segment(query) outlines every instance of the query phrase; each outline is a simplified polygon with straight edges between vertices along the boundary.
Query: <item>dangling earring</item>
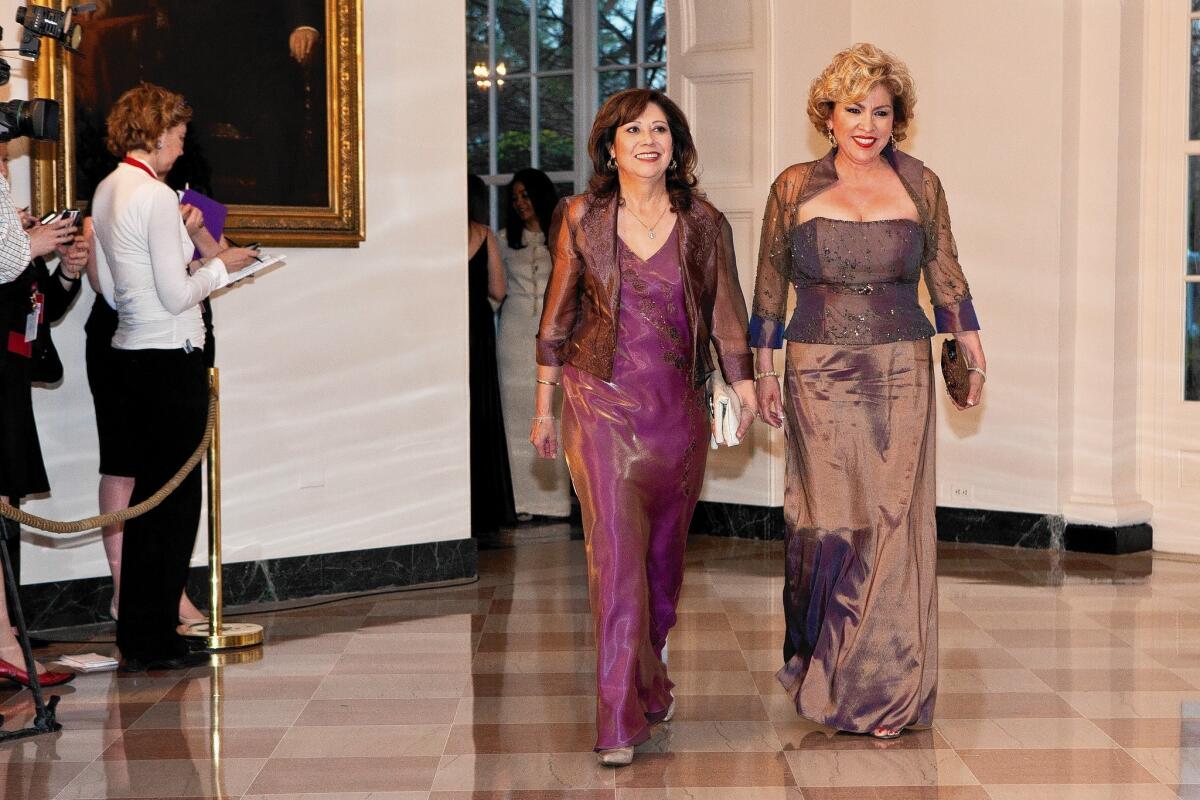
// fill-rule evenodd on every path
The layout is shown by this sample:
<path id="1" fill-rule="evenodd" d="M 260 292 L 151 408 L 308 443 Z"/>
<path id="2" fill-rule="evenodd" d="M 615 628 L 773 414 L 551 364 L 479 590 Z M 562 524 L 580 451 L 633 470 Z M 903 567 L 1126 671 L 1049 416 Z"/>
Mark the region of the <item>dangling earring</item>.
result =
<path id="1" fill-rule="evenodd" d="M 675 171 L 678 165 L 676 159 L 672 158 L 668 166 L 668 171 Z"/>
<path id="2" fill-rule="evenodd" d="M 162 150 L 164 145 L 163 141 L 160 140 L 155 143 L 155 149 L 158 150 Z"/>
<path id="3" fill-rule="evenodd" d="M 827 137 L 831 145 L 831 147 L 835 148 L 839 147 L 837 141 L 830 128 L 827 128 Z"/>
<path id="4" fill-rule="evenodd" d="M 607 167 L 611 170 L 615 171 L 617 168 L 617 163 L 614 155 L 610 155 L 610 157 L 607 163 Z"/>
<path id="5" fill-rule="evenodd" d="M 890 135 L 890 143 L 893 149 L 898 149 L 898 145 L 895 138 L 894 133 Z"/>

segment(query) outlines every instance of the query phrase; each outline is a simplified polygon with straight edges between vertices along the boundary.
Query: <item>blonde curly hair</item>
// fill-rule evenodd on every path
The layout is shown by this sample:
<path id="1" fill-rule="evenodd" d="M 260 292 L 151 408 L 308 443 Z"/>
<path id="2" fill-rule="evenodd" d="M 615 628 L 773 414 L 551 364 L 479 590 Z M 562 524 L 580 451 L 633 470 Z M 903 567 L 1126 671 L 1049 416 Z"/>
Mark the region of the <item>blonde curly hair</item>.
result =
<path id="1" fill-rule="evenodd" d="M 904 141 L 916 101 L 915 84 L 906 65 L 893 55 L 870 43 L 857 43 L 835 55 L 831 62 L 811 84 L 807 108 L 808 117 L 822 136 L 826 135 L 835 104 L 859 102 L 878 84 L 882 84 L 892 93 L 894 114 L 893 135 L 896 142 Z"/>

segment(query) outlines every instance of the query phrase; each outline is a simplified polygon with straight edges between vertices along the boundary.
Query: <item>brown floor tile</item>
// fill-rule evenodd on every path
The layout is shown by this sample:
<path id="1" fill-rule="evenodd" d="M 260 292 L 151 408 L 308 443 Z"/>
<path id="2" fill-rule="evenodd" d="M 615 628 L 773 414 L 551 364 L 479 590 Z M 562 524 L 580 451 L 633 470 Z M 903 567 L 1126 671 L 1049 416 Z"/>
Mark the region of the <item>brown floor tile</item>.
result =
<path id="1" fill-rule="evenodd" d="M 1081 716 L 1071 705 L 1053 693 L 986 693 L 982 694 L 940 694 L 937 701 L 936 715 L 942 719 L 991 719 L 1007 717 L 1036 718 L 1065 718 Z"/>
<path id="2" fill-rule="evenodd" d="M 729 787 L 783 787 L 795 785 L 791 770 L 781 753 L 673 753 L 667 754 L 648 753 L 636 755 L 632 765 L 616 772 L 617 786 L 623 788 L 649 788 L 673 786 Z"/>
<path id="3" fill-rule="evenodd" d="M 707 613 L 680 611 L 677 615 L 676 625 L 672 628 L 672 635 L 677 631 L 702 631 L 731 630 L 730 621 L 725 613 Z"/>
<path id="4" fill-rule="evenodd" d="M 492 724 L 589 723 L 595 719 L 595 696 L 556 696 L 503 697 L 493 698 L 480 697 L 464 698 L 460 703 L 453 721 L 457 725 Z"/>
<path id="5" fill-rule="evenodd" d="M 959 750 L 959 755 L 982 784 L 1011 784 L 1016 783 L 1039 784 L 1087 784 L 1156 783 L 1155 778 L 1126 752 L 1118 749 L 1068 749 L 1004 750 Z"/>
<path id="6" fill-rule="evenodd" d="M 703 671 L 684 671 L 671 668 L 668 673 L 675 684 L 675 693 L 679 695 L 721 695 L 725 696 L 746 695 L 758 695 L 758 689 L 750 672 L 744 669 L 733 671 L 707 670 Z"/>
<path id="7" fill-rule="evenodd" d="M 942 648 L 939 653 L 939 664 L 941 668 L 975 669 L 1018 668 L 1023 667 L 1022 663 L 1013 657 L 1007 650 L 997 647 L 995 648 Z"/>
<path id="8" fill-rule="evenodd" d="M 321 684 L 322 678 L 313 676 L 224 676 L 220 684 L 222 693 L 225 698 L 234 702 L 247 699 L 266 700 L 309 700 Z M 212 677 L 181 680 L 161 699 L 169 701 L 183 701 L 206 700 L 212 695 Z"/>
<path id="9" fill-rule="evenodd" d="M 132 761 L 194 758 L 207 760 L 213 757 L 213 734 L 209 729 L 196 728 L 170 731 L 158 730 L 130 730 L 110 745 L 100 757 L 105 760 L 125 760 Z M 288 729 L 284 728 L 233 728 L 220 731 L 219 739 L 222 757 L 251 758 L 266 758 L 270 757 Z"/>
<path id="10" fill-rule="evenodd" d="M 375 614 L 365 618 L 362 624 L 350 629 L 360 633 L 380 633 L 386 631 L 395 633 L 422 632 L 436 633 L 451 630 L 464 632 L 469 631 L 477 633 L 484 629 L 486 614 L 436 615 L 412 614 Z"/>
<path id="11" fill-rule="evenodd" d="M 864 750 L 806 750 L 790 751 L 785 754 L 800 787 L 844 787 L 860 785 L 867 779 L 876 787 L 909 786 L 971 786 L 979 783 L 954 751 L 949 749 L 913 750 L 882 748 L 876 751 Z"/>
<path id="12" fill-rule="evenodd" d="M 541 633 L 485 633 L 481 635 L 477 651 L 481 653 L 489 652 L 540 651 L 554 651 L 588 649 L 593 648 L 593 638 L 591 632 Z"/>
<path id="13" fill-rule="evenodd" d="M 847 786 L 845 787 L 804 787 L 800 790 L 804 800 L 991 800 L 991 795 L 983 787 L 975 786 L 890 786 L 881 788 L 869 786 Z"/>
<path id="14" fill-rule="evenodd" d="M 332 675 L 325 678 L 312 696 L 314 700 L 371 699 L 414 699 L 459 698 L 470 691 L 472 676 L 465 673 L 451 674 L 379 674 L 367 676 Z"/>
<path id="15" fill-rule="evenodd" d="M 752 630 L 738 630 L 734 632 L 738 643 L 742 649 L 751 650 L 758 650 L 777 649 L 782 647 L 782 633 L 774 631 Z"/>
<path id="16" fill-rule="evenodd" d="M 313 726 L 364 726 L 420 724 L 448 724 L 453 720 L 459 701 L 454 699 L 382 700 L 314 700 L 308 703 L 294 724 L 298 727 Z"/>
<path id="17" fill-rule="evenodd" d="M 424 791 L 430 788 L 440 760 L 436 757 L 388 757 L 380 758 L 358 757 L 343 759 L 302 758 L 298 759 L 275 758 L 267 761 L 249 789 L 250 793 L 277 794 L 287 792 L 380 792 L 404 790 Z"/>
<path id="18" fill-rule="evenodd" d="M 1126 748 L 1169 747 L 1200 747 L 1200 719 L 1156 718 L 1115 718 L 1090 720 L 1118 744 Z"/>
<path id="19" fill-rule="evenodd" d="M 573 651 L 546 651 L 500 652 L 478 653 L 471 664 L 471 672 L 480 674 L 503 673 L 537 673 L 570 672 L 595 673 L 596 655 L 590 648 Z"/>
<path id="20" fill-rule="evenodd" d="M 745 660 L 740 651 L 736 650 L 687 650 L 676 648 L 671 644 L 669 638 L 667 664 L 669 673 L 697 671 L 743 671 L 747 668 Z"/>
<path id="21" fill-rule="evenodd" d="M 491 601 L 490 613 L 494 615 L 516 614 L 520 615 L 533 614 L 583 614 L 590 613 L 590 602 L 585 598 L 553 598 L 549 599 L 495 599 Z"/>
<path id="22" fill-rule="evenodd" d="M 1085 669 L 1079 670 L 1056 669 L 1052 670 L 1034 670 L 1035 674 L 1055 691 L 1188 691 L 1196 688 L 1180 676 L 1166 669 Z"/>
<path id="23" fill-rule="evenodd" d="M 445 748 L 445 755 L 476 753 L 487 754 L 548 753 L 592 753 L 596 742 L 596 730 L 592 722 L 582 723 L 495 724 L 454 725 Z"/>
<path id="24" fill-rule="evenodd" d="M 582 695 L 593 696 L 596 691 L 596 676 L 590 673 L 494 673 L 472 675 L 467 692 L 477 697 L 560 696 Z"/>

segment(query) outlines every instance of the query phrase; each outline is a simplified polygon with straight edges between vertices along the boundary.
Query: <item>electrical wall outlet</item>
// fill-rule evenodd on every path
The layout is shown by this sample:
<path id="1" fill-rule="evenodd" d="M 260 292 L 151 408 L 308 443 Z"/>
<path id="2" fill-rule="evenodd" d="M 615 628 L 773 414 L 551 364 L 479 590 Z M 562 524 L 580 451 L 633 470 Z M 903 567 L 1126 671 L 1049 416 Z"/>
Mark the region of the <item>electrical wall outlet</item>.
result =
<path id="1" fill-rule="evenodd" d="M 956 502 L 966 502 L 973 499 L 973 487 L 968 485 L 952 484 L 949 488 L 949 500 Z"/>

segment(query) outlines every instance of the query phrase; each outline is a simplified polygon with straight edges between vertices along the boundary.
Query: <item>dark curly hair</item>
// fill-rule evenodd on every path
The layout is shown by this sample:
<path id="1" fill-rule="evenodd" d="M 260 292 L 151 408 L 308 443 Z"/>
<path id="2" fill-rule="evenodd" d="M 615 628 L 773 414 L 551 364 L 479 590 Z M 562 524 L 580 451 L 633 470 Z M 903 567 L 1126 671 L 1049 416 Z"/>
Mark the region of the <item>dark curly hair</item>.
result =
<path id="1" fill-rule="evenodd" d="M 636 119 L 650 103 L 655 103 L 663 110 L 672 136 L 672 157 L 677 165 L 666 172 L 666 181 L 673 211 L 685 211 L 690 210 L 693 198 L 699 194 L 696 188 L 698 181 L 694 174 L 697 160 L 697 155 L 689 125 L 683 112 L 665 93 L 651 89 L 629 89 L 613 95 L 602 105 L 595 118 L 588 143 L 588 151 L 593 163 L 593 174 L 589 182 L 588 190 L 597 201 L 609 199 L 619 188 L 617 169 L 609 166 L 610 151 L 614 144 L 617 128 Z"/>
<path id="2" fill-rule="evenodd" d="M 525 168 L 516 172 L 506 188 L 506 238 L 510 249 L 523 249 L 522 234 L 524 227 L 524 222 L 513 206 L 513 188 L 519 182 L 524 188 L 543 232 L 548 240 L 552 215 L 558 200 L 557 190 L 548 176 L 540 170 L 532 168 Z"/>

